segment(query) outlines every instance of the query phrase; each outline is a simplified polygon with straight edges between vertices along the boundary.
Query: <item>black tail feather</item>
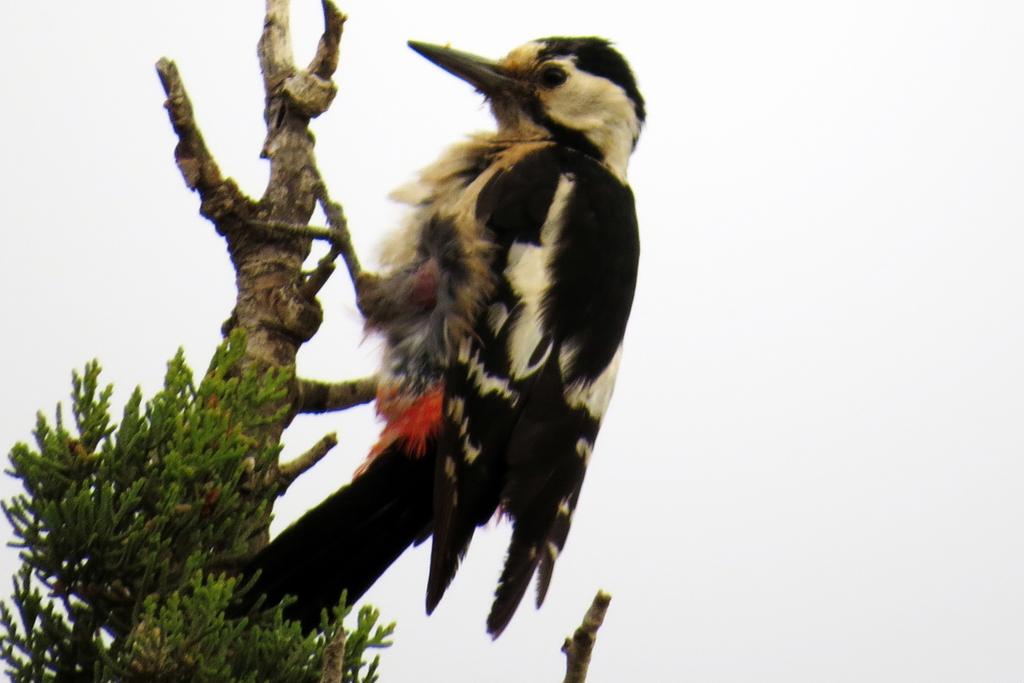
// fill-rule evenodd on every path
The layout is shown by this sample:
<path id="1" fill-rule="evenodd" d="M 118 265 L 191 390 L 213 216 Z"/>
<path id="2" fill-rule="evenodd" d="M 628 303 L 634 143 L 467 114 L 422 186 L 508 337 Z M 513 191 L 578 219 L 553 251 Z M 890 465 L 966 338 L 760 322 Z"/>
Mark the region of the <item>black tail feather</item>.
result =
<path id="1" fill-rule="evenodd" d="M 411 457 L 395 448 L 378 455 L 363 474 L 305 514 L 252 559 L 243 571 L 243 578 L 252 577 L 258 569 L 261 574 L 235 611 L 239 615 L 248 612 L 261 595 L 266 595 L 265 607 L 276 605 L 288 594 L 298 599 L 284 610 L 286 618 L 300 621 L 305 632 L 319 627 L 321 611 L 335 606 L 345 590 L 349 604 L 355 602 L 413 541 L 428 534 L 432 516 L 433 448 L 424 457 Z"/>

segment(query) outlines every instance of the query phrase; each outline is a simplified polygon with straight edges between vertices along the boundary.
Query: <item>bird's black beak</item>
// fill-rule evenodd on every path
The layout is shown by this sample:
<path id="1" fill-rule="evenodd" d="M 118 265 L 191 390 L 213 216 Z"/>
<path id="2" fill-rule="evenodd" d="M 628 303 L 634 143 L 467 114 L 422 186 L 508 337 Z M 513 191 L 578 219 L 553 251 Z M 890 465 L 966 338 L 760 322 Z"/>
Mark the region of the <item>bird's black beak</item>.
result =
<path id="1" fill-rule="evenodd" d="M 494 96 L 503 91 L 514 89 L 518 82 L 505 74 L 497 62 L 468 53 L 441 46 L 414 41 L 408 41 L 409 47 L 432 62 L 454 75 L 470 83 L 485 95 Z"/>

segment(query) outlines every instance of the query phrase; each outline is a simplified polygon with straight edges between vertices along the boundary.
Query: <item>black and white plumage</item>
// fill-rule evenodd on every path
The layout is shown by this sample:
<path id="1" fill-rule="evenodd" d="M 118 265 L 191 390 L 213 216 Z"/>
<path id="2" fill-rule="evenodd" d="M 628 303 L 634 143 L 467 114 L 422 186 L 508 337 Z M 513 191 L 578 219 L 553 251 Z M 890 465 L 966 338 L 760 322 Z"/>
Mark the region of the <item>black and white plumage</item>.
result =
<path id="1" fill-rule="evenodd" d="M 433 536 L 426 600 L 428 613 L 436 607 L 453 577 L 477 527 L 501 511 L 513 521 L 512 540 L 486 627 L 495 638 L 507 625 L 535 574 L 538 606 L 546 596 L 556 558 L 564 546 L 595 440 L 612 392 L 636 278 L 639 244 L 632 194 L 625 173 L 645 116 L 644 103 L 628 65 L 606 40 L 595 38 L 549 38 L 525 44 L 497 63 L 440 46 L 410 43 L 415 51 L 475 86 L 487 97 L 498 124 L 497 132 L 476 135 L 454 146 L 395 197 L 411 205 L 410 219 L 391 243 L 382 275 L 368 282 L 361 301 L 369 327 L 385 339 L 377 409 L 388 422 L 362 473 L 283 533 L 254 560 L 248 571 L 263 570 L 253 594 L 266 593 L 272 603 L 288 593 L 298 597 L 288 614 L 314 627 L 321 608 L 332 606 L 344 588 L 354 600 L 412 543 Z"/>

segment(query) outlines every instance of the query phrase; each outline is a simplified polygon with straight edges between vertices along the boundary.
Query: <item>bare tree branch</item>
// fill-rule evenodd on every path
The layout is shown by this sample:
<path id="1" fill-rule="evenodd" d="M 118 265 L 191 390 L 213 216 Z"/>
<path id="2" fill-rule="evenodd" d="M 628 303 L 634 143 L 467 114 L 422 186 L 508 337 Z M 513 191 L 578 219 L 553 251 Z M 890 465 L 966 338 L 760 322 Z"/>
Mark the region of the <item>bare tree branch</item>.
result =
<path id="1" fill-rule="evenodd" d="M 584 683 L 587 673 L 597 633 L 602 624 L 612 597 L 608 593 L 599 590 L 595 596 L 580 625 L 571 637 L 566 639 L 561 649 L 566 655 L 566 663 L 567 671 L 562 683 Z"/>
<path id="2" fill-rule="evenodd" d="M 207 147 L 196 122 L 191 102 L 186 92 L 176 64 L 167 58 L 161 58 L 156 66 L 159 77 L 167 98 L 164 106 L 168 111 L 172 126 L 179 139 L 175 149 L 175 159 L 188 187 L 201 193 L 214 191 L 223 181 L 219 168 Z"/>
<path id="3" fill-rule="evenodd" d="M 326 241 L 331 244 L 330 250 L 318 263 L 317 268 L 308 275 L 302 289 L 306 296 L 311 298 L 317 294 L 335 269 L 334 262 L 341 255 L 346 264 L 352 283 L 358 294 L 360 277 L 363 273 L 361 265 L 353 246 L 345 217 L 341 205 L 330 200 L 325 186 L 321 184 L 318 200 L 328 218 L 329 227 L 324 227 L 301 224 L 293 224 L 281 221 L 251 220 L 247 223 L 250 227 L 266 231 L 270 234 L 278 234 Z"/>
<path id="4" fill-rule="evenodd" d="M 329 0 L 323 0 L 322 5 L 324 16 L 325 31 L 322 35 L 315 55 L 307 69 L 307 71 L 322 79 L 331 79 L 338 67 L 340 39 L 347 16 L 340 11 Z"/>
<path id="5" fill-rule="evenodd" d="M 240 217 L 251 214 L 254 208 L 251 200 L 243 195 L 233 180 L 224 178 L 215 160 L 206 145 L 195 118 L 193 108 L 176 65 L 173 61 L 163 58 L 155 65 L 167 99 L 165 104 L 172 126 L 179 140 L 175 148 L 175 159 L 187 186 L 198 193 L 202 202 L 201 213 L 212 221 L 220 234 L 225 235 L 236 228 Z"/>
<path id="6" fill-rule="evenodd" d="M 295 224 L 283 221 L 273 220 L 253 220 L 248 223 L 250 227 L 266 232 L 268 236 L 293 237 L 331 242 L 332 244 L 338 241 L 338 237 L 331 228 L 301 224 Z"/>
<path id="7" fill-rule="evenodd" d="M 344 659 L 346 639 L 346 631 L 339 625 L 338 629 L 334 637 L 326 647 L 324 653 L 324 663 L 320 683 L 342 683 L 344 671 Z"/>
<path id="8" fill-rule="evenodd" d="M 297 408 L 299 413 L 319 413 L 339 411 L 372 401 L 375 395 L 377 382 L 375 377 L 368 377 L 345 382 L 329 383 L 303 379 L 299 380 Z"/>
<path id="9" fill-rule="evenodd" d="M 340 253 L 340 249 L 333 243 L 328 252 L 319 260 L 315 269 L 307 274 L 301 289 L 303 295 L 309 298 L 315 297 L 321 290 L 336 269 L 335 262 Z"/>
<path id="10" fill-rule="evenodd" d="M 326 435 L 305 453 L 291 461 L 280 465 L 279 470 L 278 484 L 283 492 L 296 478 L 308 470 L 322 459 L 332 449 L 338 444 L 337 434 L 333 432 Z"/>
<path id="11" fill-rule="evenodd" d="M 323 0 L 323 5 L 325 29 L 322 35 L 315 55 L 308 68 L 291 73 L 283 82 L 283 91 L 290 99 L 292 104 L 312 119 L 328 109 L 337 92 L 337 86 L 330 80 L 337 67 L 341 35 L 346 17 L 330 2 Z"/>
<path id="12" fill-rule="evenodd" d="M 363 272 L 360 262 L 352 244 L 348 224 L 341 205 L 330 198 L 325 184 L 321 183 L 318 194 L 318 201 L 327 219 L 334 236 L 334 245 L 338 247 L 349 272 L 353 285 L 357 287 L 357 280 Z"/>
<path id="13" fill-rule="evenodd" d="M 338 256 L 357 264 L 340 206 L 332 205 L 327 229 L 307 225 L 318 201 L 328 196 L 314 155 L 314 138 L 309 129 L 310 119 L 328 110 L 337 90 L 331 79 L 337 67 L 345 16 L 328 0 L 323 0 L 324 31 L 308 71 L 294 66 L 288 0 L 266 0 L 264 25 L 257 49 L 264 83 L 266 136 L 260 155 L 270 162 L 269 180 L 258 202 L 246 196 L 219 168 L 202 137 L 181 78 L 173 62 L 162 58 L 156 66 L 167 97 L 166 107 L 178 140 L 174 156 L 188 187 L 201 195 L 201 211 L 225 238 L 236 275 L 237 294 L 234 309 L 222 328 L 225 333 L 236 327 L 245 331 L 246 347 L 242 367 L 294 369 L 297 350 L 317 332 L 324 316 L 316 295 L 330 276 Z M 268 414 L 283 415 L 253 430 L 254 450 L 279 443 L 283 432 L 305 401 L 300 395 L 300 382 L 296 377 L 278 403 L 267 407 Z M 324 440 L 297 462 L 284 467 L 260 462 L 249 475 L 249 481 L 271 487 L 293 480 L 299 471 L 324 455 L 329 448 Z M 369 401 L 373 390 L 365 383 L 313 391 L 324 411 Z M 330 241 L 331 249 L 311 275 L 301 269 L 315 238 Z M 266 533 L 254 540 L 255 551 L 268 539 Z"/>
<path id="14" fill-rule="evenodd" d="M 282 79 L 294 70 L 294 65 L 290 29 L 290 3 L 286 0 L 266 0 L 264 29 L 258 45 L 258 51 L 265 88 L 268 94 L 277 90 Z"/>

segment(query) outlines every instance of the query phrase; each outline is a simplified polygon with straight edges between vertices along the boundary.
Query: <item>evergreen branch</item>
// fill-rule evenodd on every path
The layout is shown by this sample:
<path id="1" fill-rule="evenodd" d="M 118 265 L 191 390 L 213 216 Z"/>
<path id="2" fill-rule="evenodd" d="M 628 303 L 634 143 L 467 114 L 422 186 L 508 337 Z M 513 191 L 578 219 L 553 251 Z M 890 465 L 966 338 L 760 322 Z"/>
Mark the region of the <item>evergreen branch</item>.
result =
<path id="1" fill-rule="evenodd" d="M 303 454 L 293 460 L 279 466 L 278 484 L 283 492 L 296 478 L 319 462 L 338 443 L 337 434 L 333 432 L 326 435 L 311 448 Z"/>
<path id="2" fill-rule="evenodd" d="M 336 383 L 329 383 L 304 379 L 298 379 L 297 413 L 319 413 L 339 411 L 370 402 L 374 399 L 377 385 L 376 377 L 366 377 L 359 379 Z"/>
<path id="3" fill-rule="evenodd" d="M 566 638 L 561 650 L 566 654 L 566 675 L 562 683 L 584 683 L 587 673 L 597 633 L 602 624 L 611 599 L 611 595 L 599 589 L 587 611 L 581 624 L 570 638 Z"/>
<path id="4" fill-rule="evenodd" d="M 335 635 L 325 648 L 323 657 L 324 663 L 319 683 L 343 683 L 345 659 L 346 630 L 339 624 Z"/>

